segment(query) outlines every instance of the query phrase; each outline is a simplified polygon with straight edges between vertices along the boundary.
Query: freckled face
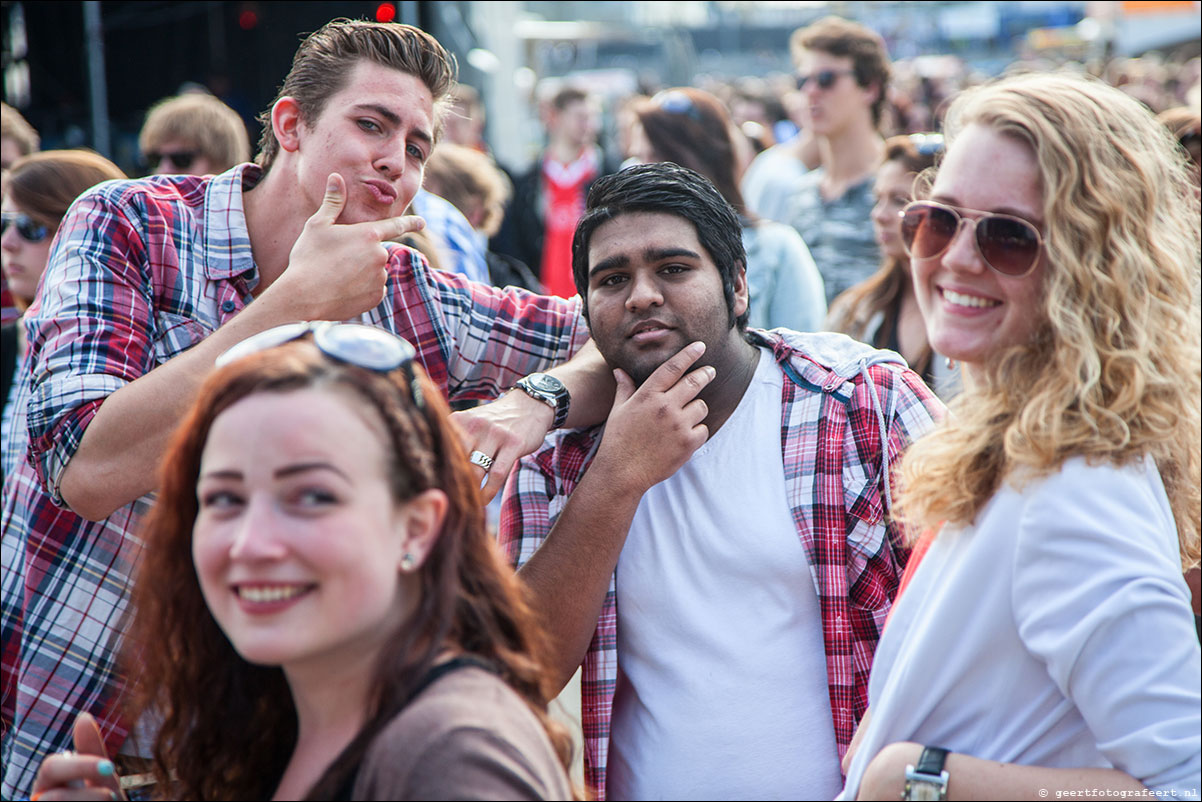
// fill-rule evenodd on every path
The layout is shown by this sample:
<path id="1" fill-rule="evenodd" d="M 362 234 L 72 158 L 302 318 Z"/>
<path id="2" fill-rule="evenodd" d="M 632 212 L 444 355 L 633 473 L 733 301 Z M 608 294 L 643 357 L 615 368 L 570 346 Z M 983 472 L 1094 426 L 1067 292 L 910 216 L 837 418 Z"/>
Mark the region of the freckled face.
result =
<path id="1" fill-rule="evenodd" d="M 961 362 L 972 373 L 1006 347 L 1031 341 L 1043 317 L 1042 279 L 1048 268 L 1046 250 L 1031 273 L 1020 277 L 1004 275 L 990 268 L 983 260 L 975 244 L 972 225 L 962 224 L 953 241 L 941 256 L 911 261 L 917 299 L 928 329 L 928 340 L 935 351 Z M 932 189 L 932 200 L 959 208 L 1006 214 L 1025 219 L 1043 231 L 1043 195 L 1036 158 L 1027 144 L 982 125 L 970 125 L 949 147 Z M 972 212 L 962 212 L 966 218 L 980 217 Z"/>
<path id="2" fill-rule="evenodd" d="M 259 393 L 239 401 L 216 417 L 203 453 L 198 488 L 199 510 L 193 533 L 193 559 L 205 599 L 216 621 L 241 655 L 254 663 L 296 668 L 338 664 L 349 653 L 368 655 L 380 649 L 417 606 L 415 579 L 400 572 L 405 547 L 405 505 L 394 502 L 387 477 L 384 424 L 374 410 L 344 394 L 325 390 L 308 389 L 285 393 Z"/>
<path id="3" fill-rule="evenodd" d="M 353 69 L 344 88 L 329 98 L 316 120 L 298 124 L 298 183 L 315 211 L 324 196 L 327 176 L 340 172 L 347 184 L 348 198 L 339 223 L 365 222 L 402 214 L 421 186 L 425 164 L 433 147 L 434 118 L 432 93 L 418 77 L 370 61 L 360 61 Z"/>

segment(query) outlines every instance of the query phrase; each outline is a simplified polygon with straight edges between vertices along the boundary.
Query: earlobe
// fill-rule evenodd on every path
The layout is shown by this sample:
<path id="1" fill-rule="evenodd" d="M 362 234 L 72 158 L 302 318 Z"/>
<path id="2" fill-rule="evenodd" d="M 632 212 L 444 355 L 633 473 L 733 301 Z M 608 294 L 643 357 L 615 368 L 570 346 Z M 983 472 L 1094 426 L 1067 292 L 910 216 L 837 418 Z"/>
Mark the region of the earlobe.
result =
<path id="1" fill-rule="evenodd" d="M 301 123 L 299 103 L 293 98 L 286 96 L 276 101 L 271 112 L 271 120 L 273 131 L 282 150 L 293 152 L 298 149 Z"/>
<path id="2" fill-rule="evenodd" d="M 874 82 L 863 88 L 863 91 L 867 94 L 868 100 L 870 106 L 876 103 L 880 99 L 882 91 L 879 82 Z"/>
<path id="3" fill-rule="evenodd" d="M 398 535 L 401 539 L 401 557 L 397 568 L 403 573 L 412 572 L 422 565 L 443 530 L 449 502 L 445 493 L 439 489 L 430 489 L 423 492 L 401 505 L 397 513 L 396 526 Z"/>

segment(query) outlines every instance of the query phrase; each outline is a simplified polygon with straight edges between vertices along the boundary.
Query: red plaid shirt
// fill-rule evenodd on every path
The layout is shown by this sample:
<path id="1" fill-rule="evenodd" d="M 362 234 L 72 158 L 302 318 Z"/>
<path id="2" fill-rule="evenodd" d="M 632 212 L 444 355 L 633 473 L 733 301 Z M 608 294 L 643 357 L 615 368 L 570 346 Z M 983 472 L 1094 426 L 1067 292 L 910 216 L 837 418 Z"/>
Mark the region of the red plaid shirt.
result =
<path id="1" fill-rule="evenodd" d="M 781 444 L 788 497 L 796 527 L 810 564 L 821 609 L 834 733 L 842 757 L 867 706 L 867 683 L 874 652 L 905 564 L 902 531 L 887 521 L 882 449 L 886 447 L 890 469 L 908 444 L 931 428 L 944 409 L 929 389 L 890 352 L 876 351 L 839 335 L 776 332 L 752 332 L 756 343 L 770 348 L 786 377 L 782 391 Z M 513 565 L 524 565 L 544 541 L 594 456 L 604 427 L 555 433 L 539 450 L 521 462 L 506 486 L 499 539 Z M 617 625 L 615 584 L 612 578 L 583 668 L 582 705 L 586 781 L 599 800 L 604 800 L 610 725 L 617 674 Z"/>
<path id="2" fill-rule="evenodd" d="M 5 477 L 2 514 L 3 579 L 0 594 L 0 764 L 4 765 L 0 796 L 7 799 L 27 795 L 45 754 L 70 747 L 72 726 L 78 711 L 96 714 L 111 753 L 123 744 L 130 725 L 119 709 L 124 680 L 117 667 L 132 571 L 143 546 L 137 530 L 153 499 L 148 495 L 93 523 L 60 506 L 60 477 L 104 398 L 196 344 L 250 303 L 258 278 L 243 209 L 243 190 L 262 174 L 255 165 L 242 165 L 214 178 L 174 176 L 102 184 L 79 199 L 65 217 L 53 247 L 39 297 L 25 317 L 30 341 L 29 363 L 16 388 L 14 432 L 4 449 L 16 469 Z M 432 270 L 417 252 L 390 245 L 387 298 L 359 319 L 408 338 L 433 382 L 452 399 L 491 400 L 525 374 L 563 362 L 588 339 L 578 302 L 476 284 L 459 275 Z"/>

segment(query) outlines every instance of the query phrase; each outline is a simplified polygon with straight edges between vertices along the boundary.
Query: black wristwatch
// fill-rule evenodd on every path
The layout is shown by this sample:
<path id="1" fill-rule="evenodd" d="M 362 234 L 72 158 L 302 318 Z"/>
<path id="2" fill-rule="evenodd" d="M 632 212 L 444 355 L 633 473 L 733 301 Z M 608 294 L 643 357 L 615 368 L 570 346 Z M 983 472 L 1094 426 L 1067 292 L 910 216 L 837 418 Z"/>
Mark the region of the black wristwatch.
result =
<path id="1" fill-rule="evenodd" d="M 560 429 L 566 421 L 569 413 L 570 403 L 570 395 L 565 385 L 558 379 L 546 373 L 533 373 L 517 381 L 516 386 L 532 397 L 549 405 L 555 412 L 552 429 Z"/>
<path id="2" fill-rule="evenodd" d="M 919 800 L 946 801 L 949 773 L 943 768 L 949 751 L 943 748 L 926 746 L 921 754 L 917 765 L 906 765 L 904 790 L 901 795 L 901 800 Z"/>

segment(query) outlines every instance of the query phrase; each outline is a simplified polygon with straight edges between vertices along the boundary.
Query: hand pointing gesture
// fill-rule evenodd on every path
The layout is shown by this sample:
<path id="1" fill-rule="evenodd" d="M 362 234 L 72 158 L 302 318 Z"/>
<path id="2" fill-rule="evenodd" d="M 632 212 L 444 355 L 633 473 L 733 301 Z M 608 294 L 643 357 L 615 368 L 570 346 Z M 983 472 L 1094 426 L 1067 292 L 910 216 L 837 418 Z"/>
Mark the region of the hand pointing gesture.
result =
<path id="1" fill-rule="evenodd" d="M 319 208 L 306 222 L 303 230 L 290 252 L 288 268 L 271 289 L 287 294 L 288 304 L 296 306 L 300 319 L 346 320 L 356 317 L 378 305 L 384 299 L 387 271 L 388 252 L 383 243 L 424 228 L 424 220 L 415 216 L 401 216 L 350 224 L 336 223 L 346 204 L 346 185 L 341 175 L 334 173 L 328 177 L 325 196 Z"/>

